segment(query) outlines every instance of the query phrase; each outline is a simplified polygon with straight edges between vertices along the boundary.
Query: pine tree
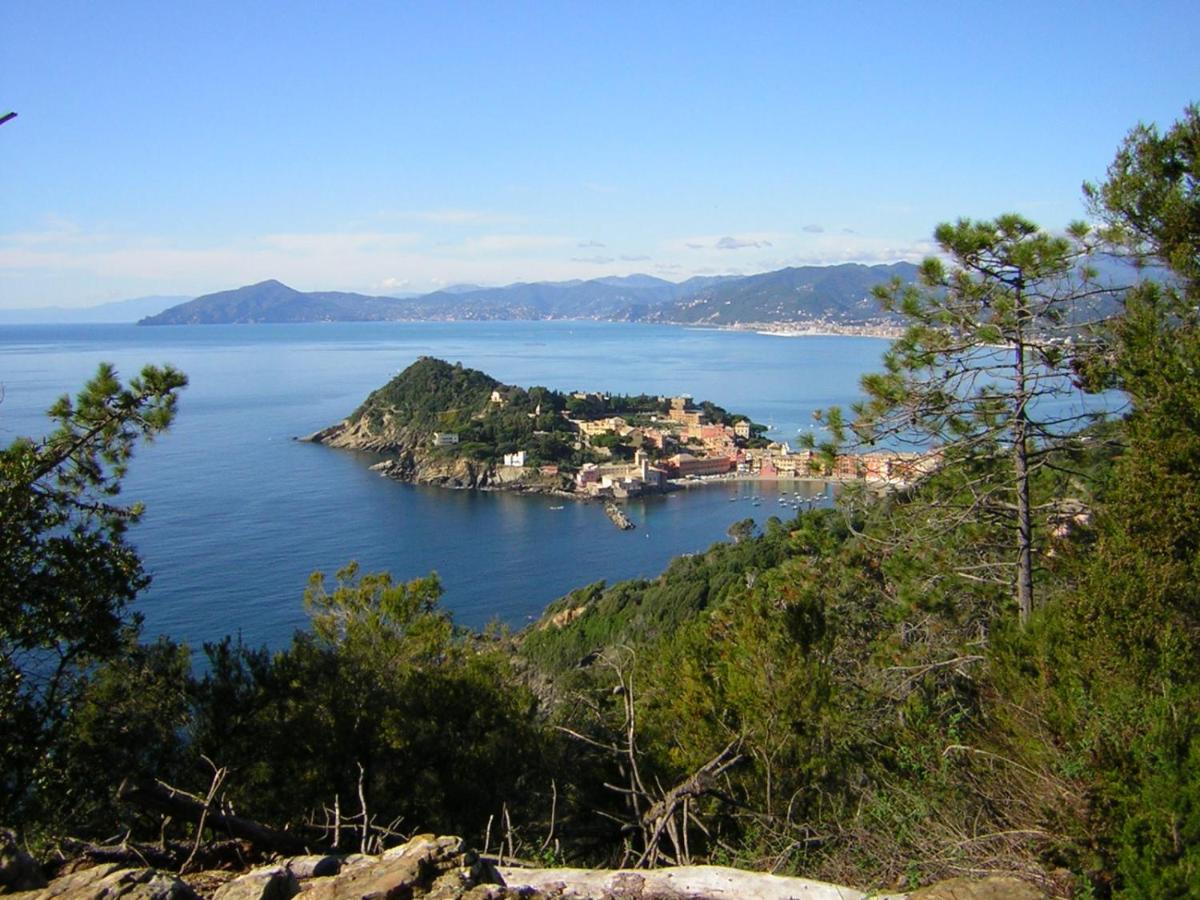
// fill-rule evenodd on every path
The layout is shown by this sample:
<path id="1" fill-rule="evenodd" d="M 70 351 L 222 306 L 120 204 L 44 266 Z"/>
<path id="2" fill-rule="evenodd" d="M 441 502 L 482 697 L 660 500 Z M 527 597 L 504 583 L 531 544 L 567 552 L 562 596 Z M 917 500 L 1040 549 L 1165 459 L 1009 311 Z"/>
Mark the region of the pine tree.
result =
<path id="1" fill-rule="evenodd" d="M 1039 469 L 1061 465 L 1081 445 L 1082 429 L 1096 417 L 1088 409 L 1071 363 L 1089 341 L 1089 329 L 1111 305 L 1111 292 L 1097 283 L 1087 261 L 1094 250 L 1087 225 L 1074 223 L 1064 235 L 1051 235 L 1020 216 L 1008 214 L 991 221 L 964 220 L 939 226 L 934 234 L 945 258 L 925 259 L 918 284 L 891 283 L 875 290 L 885 308 L 903 315 L 908 327 L 884 356 L 884 372 L 867 375 L 861 383 L 867 398 L 853 407 L 852 431 L 864 445 L 914 446 L 936 453 L 942 467 L 960 467 L 965 473 L 955 499 L 942 510 L 958 522 L 994 521 L 1011 535 L 1010 553 L 976 562 L 973 578 L 1013 584 L 1021 623 L 1027 622 L 1035 603 L 1036 526 L 1050 507 L 1036 503 L 1032 484 Z"/>
<path id="2" fill-rule="evenodd" d="M 137 629 L 137 620 L 126 615 L 127 605 L 150 582 L 134 549 L 124 539 L 125 530 L 141 513 L 141 506 L 116 503 L 126 468 L 138 442 L 151 439 L 170 425 L 185 377 L 171 367 L 147 367 L 124 388 L 111 365 L 104 364 L 73 401 L 64 394 L 48 412 L 58 427 L 40 442 L 22 437 L 0 452 L 0 661 L 0 818 L 19 823 L 34 769 L 52 753 L 74 695 L 93 667 L 121 652 Z"/>

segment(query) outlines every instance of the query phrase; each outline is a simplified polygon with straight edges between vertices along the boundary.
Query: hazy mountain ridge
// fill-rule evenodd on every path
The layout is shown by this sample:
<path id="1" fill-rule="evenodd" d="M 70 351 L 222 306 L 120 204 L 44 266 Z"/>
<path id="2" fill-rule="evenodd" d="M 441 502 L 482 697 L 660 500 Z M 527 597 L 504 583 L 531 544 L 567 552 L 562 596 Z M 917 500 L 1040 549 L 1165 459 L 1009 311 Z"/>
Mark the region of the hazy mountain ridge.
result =
<path id="1" fill-rule="evenodd" d="M 192 299 L 185 295 L 163 296 L 154 295 L 110 302 L 86 307 L 69 307 L 53 306 L 33 308 L 0 309 L 0 323 L 7 324 L 115 324 L 136 322 L 145 317 L 152 316 Z"/>
<path id="2" fill-rule="evenodd" d="M 141 320 L 139 324 L 151 325 L 162 324 L 286 323 L 333 321 L 384 321 L 405 317 L 398 313 L 408 301 L 386 297 L 376 297 L 344 292 L 300 292 L 276 280 L 269 280 L 255 284 L 202 296 Z"/>
<path id="3" fill-rule="evenodd" d="M 907 283 L 916 280 L 919 268 L 911 263 L 899 262 L 894 264 L 868 266 L 859 264 L 795 267 L 705 285 L 677 301 L 658 310 L 650 318 L 654 321 L 729 325 L 747 322 L 771 322 L 834 318 L 850 323 L 888 318 L 872 295 L 872 287 L 895 278 Z"/>
<path id="4" fill-rule="evenodd" d="M 140 324 L 204 324 L 335 321 L 360 321 L 593 319 L 597 320 L 727 324 L 743 322 L 781 322 L 834 317 L 850 323 L 879 319 L 882 315 L 870 294 L 871 286 L 894 277 L 912 281 L 918 270 L 907 262 L 885 266 L 844 265 L 785 269 L 753 276 L 697 276 L 679 284 L 643 274 L 580 281 L 517 283 L 500 287 L 456 287 L 408 298 L 382 297 L 343 292 L 301 292 L 273 280 L 200 297 L 144 319 Z"/>

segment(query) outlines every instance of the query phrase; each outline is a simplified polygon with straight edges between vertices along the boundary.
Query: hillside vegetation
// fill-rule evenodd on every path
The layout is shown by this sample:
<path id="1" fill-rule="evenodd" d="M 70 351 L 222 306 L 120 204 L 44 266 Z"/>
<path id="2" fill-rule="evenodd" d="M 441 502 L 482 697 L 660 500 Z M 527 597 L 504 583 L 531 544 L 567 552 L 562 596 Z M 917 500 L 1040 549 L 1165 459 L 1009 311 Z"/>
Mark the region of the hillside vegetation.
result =
<path id="1" fill-rule="evenodd" d="M 955 439 L 937 472 L 886 496 L 847 490 L 842 507 L 730 530 L 734 541 L 676 561 L 658 578 L 579 588 L 523 633 L 461 630 L 441 607 L 436 574 L 405 583 L 349 566 L 331 578 L 315 574 L 303 599 L 312 623 L 277 654 L 228 640 L 207 647 L 203 675 L 189 671 L 186 650 L 166 641 L 142 644 L 124 606 L 146 580 L 121 530 L 133 511 L 112 504 L 132 444 L 169 424 L 179 373 L 151 370 L 127 389 L 106 372 L 53 410 L 59 429 L 43 443 L 20 441 L 3 451 L 0 816 L 45 856 L 65 837 L 194 838 L 201 823 L 167 818 L 116 797 L 121 780 L 157 778 L 321 846 L 374 850 L 417 832 L 459 833 L 478 844 L 503 841 L 507 854 L 574 864 L 734 863 L 868 887 L 914 886 L 948 875 L 1012 872 L 1056 896 L 1195 897 L 1200 878 L 1200 470 L 1200 110 L 1194 107 L 1167 133 L 1140 126 L 1121 147 L 1104 183 L 1087 189 L 1098 226 L 1051 236 L 1014 215 L 938 228 L 949 262 L 927 262 L 919 288 L 889 294 L 910 326 L 847 429 L 833 412 L 834 432 L 870 438 L 893 411 Z M 1092 244 L 1170 268 L 1171 279 L 1121 290 L 1121 314 L 1066 342 L 1026 341 L 1031 315 L 1030 274 L 1051 279 Z M 1069 432 L 1040 430 L 1021 363 L 1010 391 L 950 392 L 956 347 L 1015 338 L 1019 354 L 1078 390 L 1121 390 L 1128 410 L 1111 422 L 1072 420 Z M 419 415 L 479 401 L 488 384 L 463 370 L 423 412 L 420 371 L 408 392 L 383 388 L 378 401 Z M 1070 300 L 1088 297 L 1090 277 L 1084 269 Z"/>

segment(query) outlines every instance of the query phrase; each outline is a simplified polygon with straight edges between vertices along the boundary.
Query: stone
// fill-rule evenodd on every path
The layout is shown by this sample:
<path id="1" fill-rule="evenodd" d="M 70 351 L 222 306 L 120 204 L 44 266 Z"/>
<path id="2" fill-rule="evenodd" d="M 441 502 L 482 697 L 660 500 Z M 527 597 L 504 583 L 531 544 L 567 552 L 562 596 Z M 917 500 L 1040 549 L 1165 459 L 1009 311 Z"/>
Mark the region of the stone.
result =
<path id="1" fill-rule="evenodd" d="M 288 900 L 300 892 L 300 886 L 294 872 L 287 866 L 274 866 L 255 870 L 234 879 L 221 886 L 213 895 L 213 900 Z"/>
<path id="2" fill-rule="evenodd" d="M 308 879 L 335 876 L 341 871 L 348 858 L 335 855 L 309 855 L 311 856 L 295 857 L 286 861 L 286 866 L 297 879 L 302 881 Z"/>
<path id="3" fill-rule="evenodd" d="M 750 897 L 759 900 L 866 900 L 866 895 L 857 890 L 807 879 L 781 876 L 716 866 L 687 866 L 647 870 L 527 869 L 501 866 L 498 871 L 511 892 L 526 889 L 566 900 L 665 900 L 671 898 L 694 900 L 743 900 Z"/>
<path id="4" fill-rule="evenodd" d="M 343 871 L 336 877 L 311 881 L 305 892 L 305 900 L 361 900 L 366 897 L 375 900 L 406 900 L 417 895 L 418 890 L 425 890 L 447 873 L 469 866 L 471 857 L 464 853 L 462 839 L 425 834 L 414 837 L 406 843 L 389 849 L 372 864 L 363 864 Z"/>
<path id="5" fill-rule="evenodd" d="M 15 895 L 12 900 L 116 900 L 198 900 L 198 896 L 188 884 L 174 875 L 153 869 L 126 869 L 114 862 L 74 872 L 51 881 L 45 888 Z"/>

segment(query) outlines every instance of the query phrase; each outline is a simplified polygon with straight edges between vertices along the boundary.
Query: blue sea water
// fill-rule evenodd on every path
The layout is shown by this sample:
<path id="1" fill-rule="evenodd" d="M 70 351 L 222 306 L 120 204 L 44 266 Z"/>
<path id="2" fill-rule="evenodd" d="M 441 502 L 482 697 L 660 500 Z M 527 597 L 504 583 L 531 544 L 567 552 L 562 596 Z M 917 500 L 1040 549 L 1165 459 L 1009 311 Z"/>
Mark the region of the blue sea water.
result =
<path id="1" fill-rule="evenodd" d="M 238 632 L 249 645 L 283 646 L 306 621 L 300 598 L 312 570 L 331 573 L 353 558 L 367 571 L 386 569 L 402 580 L 437 571 L 445 588 L 443 603 L 460 623 L 477 627 L 496 619 L 518 628 L 569 589 L 596 581 L 655 576 L 674 557 L 722 541 L 731 522 L 795 514 L 776 500 L 782 490 L 828 503 L 827 488 L 819 484 L 729 483 L 629 503 L 635 531 L 615 530 L 597 504 L 564 504 L 547 498 L 447 490 L 389 482 L 368 469 L 374 458 L 292 440 L 344 418 L 370 392 L 424 354 L 481 369 L 505 383 L 628 393 L 691 394 L 770 425 L 773 438 L 793 440 L 811 427 L 813 410 L 854 400 L 860 375 L 876 367 L 887 341 L 853 337 L 789 337 L 665 326 L 569 322 L 495 322 L 151 327 L 105 326 L 0 326 L 0 443 L 46 432 L 45 410 L 60 393 L 76 391 L 102 361 L 112 361 L 126 378 L 148 363 L 172 363 L 190 376 L 172 431 L 137 452 L 122 497 L 145 502 L 147 513 L 131 534 L 154 581 L 134 606 L 145 616 L 147 636 L 166 633 L 193 646 Z"/>

